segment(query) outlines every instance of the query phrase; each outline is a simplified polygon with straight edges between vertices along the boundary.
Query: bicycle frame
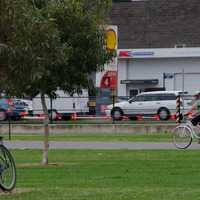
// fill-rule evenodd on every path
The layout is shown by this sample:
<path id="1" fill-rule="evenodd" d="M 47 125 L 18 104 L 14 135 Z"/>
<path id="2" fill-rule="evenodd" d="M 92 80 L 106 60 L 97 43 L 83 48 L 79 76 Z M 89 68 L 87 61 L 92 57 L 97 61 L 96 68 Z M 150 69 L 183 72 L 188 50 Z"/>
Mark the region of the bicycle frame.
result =
<path id="1" fill-rule="evenodd" d="M 200 136 L 199 136 L 196 134 L 194 128 L 195 130 L 195 127 L 191 122 L 189 119 L 189 117 L 187 116 L 185 125 L 184 126 L 184 131 L 186 127 L 190 129 L 191 133 L 191 137 L 194 138 L 194 137 L 198 139 L 200 138 Z M 182 126 L 181 124 L 180 126 Z"/>
<path id="2" fill-rule="evenodd" d="M 200 137 L 200 136 L 195 133 L 195 128 L 198 128 L 194 126 L 189 119 L 191 117 L 187 116 L 186 115 L 186 120 L 185 124 L 177 126 L 174 130 L 172 135 L 172 139 L 175 146 L 180 149 L 185 149 L 189 147 L 192 142 L 193 138 L 195 138 L 199 139 Z"/>

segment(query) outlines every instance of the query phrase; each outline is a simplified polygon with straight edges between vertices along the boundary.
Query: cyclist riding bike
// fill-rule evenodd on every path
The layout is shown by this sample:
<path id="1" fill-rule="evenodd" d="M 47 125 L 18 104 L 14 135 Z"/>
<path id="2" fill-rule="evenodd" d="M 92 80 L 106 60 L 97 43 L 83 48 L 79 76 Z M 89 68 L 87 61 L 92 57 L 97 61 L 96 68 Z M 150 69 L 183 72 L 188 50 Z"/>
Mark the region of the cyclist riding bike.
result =
<path id="1" fill-rule="evenodd" d="M 199 125 L 200 121 L 200 92 L 196 92 L 194 95 L 195 99 L 195 102 L 189 110 L 189 111 L 183 114 L 184 115 L 189 115 L 193 110 L 197 110 L 199 112 L 196 112 L 196 113 L 191 116 L 193 116 L 193 120 L 192 118 L 191 123 L 199 129 L 200 132 L 200 123 Z M 199 142 L 200 144 L 200 141 Z"/>

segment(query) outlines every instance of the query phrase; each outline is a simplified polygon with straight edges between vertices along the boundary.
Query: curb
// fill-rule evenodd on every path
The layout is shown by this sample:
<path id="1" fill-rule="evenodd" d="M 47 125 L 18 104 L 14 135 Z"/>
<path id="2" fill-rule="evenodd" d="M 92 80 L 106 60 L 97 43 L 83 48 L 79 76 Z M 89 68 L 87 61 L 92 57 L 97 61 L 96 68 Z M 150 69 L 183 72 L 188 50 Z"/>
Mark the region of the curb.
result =
<path id="1" fill-rule="evenodd" d="M 70 134 L 74 133 L 75 134 L 94 133 L 172 133 L 177 124 L 124 124 L 89 124 L 77 125 L 55 124 L 50 124 L 49 127 L 49 133 L 61 133 L 65 134 L 69 133 Z M 42 133 L 44 132 L 44 128 L 43 124 L 35 125 L 37 124 L 11 124 L 9 129 L 8 124 L 1 124 L 0 127 L 0 134 L 11 132 L 12 133 L 28 133 L 33 134 Z"/>

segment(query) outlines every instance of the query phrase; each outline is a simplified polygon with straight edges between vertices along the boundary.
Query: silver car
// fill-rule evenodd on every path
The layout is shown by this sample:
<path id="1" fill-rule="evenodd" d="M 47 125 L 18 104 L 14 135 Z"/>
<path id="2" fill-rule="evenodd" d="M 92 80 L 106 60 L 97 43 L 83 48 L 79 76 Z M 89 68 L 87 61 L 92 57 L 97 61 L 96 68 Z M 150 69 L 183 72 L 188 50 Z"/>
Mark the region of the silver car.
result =
<path id="1" fill-rule="evenodd" d="M 152 116 L 156 115 L 158 116 L 160 120 L 167 120 L 170 118 L 171 114 L 175 114 L 176 112 L 176 100 L 177 96 L 181 94 L 181 91 L 156 91 L 154 92 L 145 92 L 138 95 L 128 100 L 128 101 L 116 103 L 114 104 L 108 105 L 106 110 L 105 111 L 107 116 L 112 117 L 116 120 L 121 120 L 124 116 L 127 117 L 132 120 L 137 119 L 137 115 L 144 116 Z M 180 101 L 180 106 L 181 110 L 186 109 L 188 109 L 191 105 L 191 101 L 189 100 L 184 100 L 184 102 L 181 96 Z"/>

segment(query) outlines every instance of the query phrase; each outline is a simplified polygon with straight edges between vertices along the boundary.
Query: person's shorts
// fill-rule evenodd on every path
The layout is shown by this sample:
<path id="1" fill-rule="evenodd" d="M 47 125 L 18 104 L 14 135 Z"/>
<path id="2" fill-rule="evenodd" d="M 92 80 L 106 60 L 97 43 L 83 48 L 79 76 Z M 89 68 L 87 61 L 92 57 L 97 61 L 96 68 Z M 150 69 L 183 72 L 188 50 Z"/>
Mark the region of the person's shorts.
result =
<path id="1" fill-rule="evenodd" d="M 195 127 L 200 121 L 200 114 L 198 115 L 191 120 L 191 122 Z"/>

